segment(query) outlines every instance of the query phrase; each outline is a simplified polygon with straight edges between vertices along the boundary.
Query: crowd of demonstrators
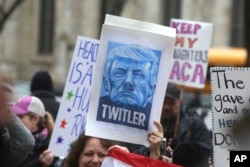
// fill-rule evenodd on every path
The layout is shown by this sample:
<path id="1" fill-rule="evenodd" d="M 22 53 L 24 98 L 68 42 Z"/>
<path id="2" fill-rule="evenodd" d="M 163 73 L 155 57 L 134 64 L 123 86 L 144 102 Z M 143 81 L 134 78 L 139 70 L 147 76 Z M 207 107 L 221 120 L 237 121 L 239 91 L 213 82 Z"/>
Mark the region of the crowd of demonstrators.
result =
<path id="1" fill-rule="evenodd" d="M 22 167 L 37 167 L 42 166 L 41 162 L 39 161 L 39 157 L 44 151 L 48 149 L 51 134 L 52 134 L 54 124 L 53 119 L 50 113 L 46 112 L 43 104 L 39 98 L 32 96 L 22 96 L 14 105 L 10 107 L 11 112 L 15 113 L 20 119 L 27 128 L 29 129 L 33 136 L 35 140 L 35 145 L 26 158 L 20 165 L 17 166 Z"/>
<path id="2" fill-rule="evenodd" d="M 107 153 L 107 151 L 113 148 L 118 148 L 125 151 L 130 152 L 130 151 L 156 159 L 159 159 L 160 155 L 160 150 L 163 133 L 162 128 L 160 123 L 155 121 L 155 123 L 157 130 L 149 132 L 147 139 L 150 143 L 150 147 L 146 149 L 146 147 L 144 146 L 133 144 L 129 144 L 136 147 L 129 148 L 125 145 L 121 144 L 121 142 L 102 139 L 85 135 L 85 133 L 80 134 L 78 138 L 74 143 L 68 155 L 65 160 L 63 159 L 58 159 L 50 150 L 46 150 L 40 157 L 40 161 L 44 164 L 44 167 L 55 166 L 58 164 L 63 164 L 63 167 L 77 167 L 96 166 L 96 167 L 100 166 Z"/>
<path id="3" fill-rule="evenodd" d="M 30 87 L 31 95 L 38 97 L 43 103 L 45 107 L 45 110 L 51 114 L 55 122 L 58 111 L 60 103 L 57 100 L 54 92 L 54 88 L 52 79 L 50 75 L 47 71 L 38 71 L 36 72 L 35 72 L 31 79 L 31 83 Z"/>
<path id="4" fill-rule="evenodd" d="M 211 137 L 205 125 L 200 117 L 195 113 L 191 112 L 187 110 L 179 110 L 180 105 L 181 107 L 180 90 L 176 86 L 172 84 L 168 84 L 168 88 L 166 92 L 162 114 L 161 124 L 158 122 L 153 122 L 157 128 L 157 130 L 148 133 L 148 140 L 151 146 L 147 147 L 141 145 L 129 143 L 119 142 L 119 145 L 124 146 L 131 152 L 138 154 L 165 161 L 169 163 L 173 163 L 186 166 L 196 165 L 198 167 L 204 167 L 209 165 L 209 156 L 211 156 L 212 146 Z M 164 156 L 166 147 L 162 147 L 162 141 L 163 137 L 169 138 L 167 144 L 168 148 L 167 151 L 172 152 L 172 156 Z M 178 112 L 184 112 L 180 114 L 180 119 L 178 128 L 178 132 L 176 136 L 174 136 L 174 131 L 176 124 Z M 73 154 L 73 157 L 79 157 L 74 154 L 75 150 L 73 145 L 72 152 L 66 160 L 67 162 Z M 188 158 L 187 153 L 189 150 L 192 155 L 200 155 Z M 74 163 L 79 163 L 79 159 L 73 158 Z M 53 162 L 53 156 L 52 159 L 48 157 L 44 159 L 51 159 L 48 161 Z M 77 143 L 82 140 L 78 138 Z M 79 150 L 77 155 L 80 155 Z M 93 160 L 90 158 L 89 162 Z M 190 164 L 190 160 L 192 161 L 191 165 Z"/>
<path id="5" fill-rule="evenodd" d="M 210 133 L 202 119 L 197 113 L 192 110 L 190 110 L 181 105 L 182 101 L 181 97 L 181 93 L 175 84 L 169 83 L 166 92 L 162 112 L 161 119 L 161 123 L 163 127 L 164 136 L 167 140 L 167 146 L 170 146 L 168 150 L 174 150 L 177 145 L 183 142 L 193 142 L 198 144 L 206 155 L 207 161 L 208 162 L 212 155 L 212 141 Z M 171 153 L 166 155 L 171 158 Z M 183 155 L 187 153 L 183 153 Z"/>
<path id="6" fill-rule="evenodd" d="M 0 85 L 0 166 L 7 167 L 14 167 L 18 165 L 28 154 L 32 149 L 35 143 L 35 141 L 31 133 L 30 132 L 23 124 L 16 115 L 11 113 L 9 110 L 7 102 L 10 100 L 9 95 L 13 92 L 9 92 L 12 90 L 8 84 L 1 82 Z"/>
<path id="7" fill-rule="evenodd" d="M 204 123 L 197 113 L 191 111 L 181 106 L 180 91 L 174 84 L 168 84 L 162 109 L 161 122 L 154 121 L 155 126 L 157 127 L 155 131 L 148 132 L 148 141 L 151 145 L 148 147 L 141 145 L 122 142 L 116 142 L 104 139 L 88 136 L 82 133 L 74 143 L 67 157 L 62 160 L 55 156 L 48 148 L 51 134 L 53 130 L 54 122 L 56 115 L 52 116 L 50 113 L 57 114 L 59 103 L 54 99 L 47 104 L 48 100 L 44 100 L 43 95 L 47 93 L 52 95 L 53 89 L 51 78 L 47 71 L 38 71 L 32 78 L 31 87 L 32 95 L 23 96 L 15 103 L 9 107 L 6 106 L 7 97 L 3 91 L 12 89 L 1 89 L 0 94 L 5 95 L 0 97 L 0 107 L 1 111 L 0 118 L 0 143 L 1 147 L 0 154 L 0 163 L 5 166 L 44 167 L 49 167 L 62 166 L 66 167 L 71 166 L 75 167 L 96 166 L 100 166 L 108 151 L 113 146 L 117 147 L 123 150 L 161 160 L 185 166 L 204 167 L 208 164 L 208 159 L 212 153 L 212 147 L 211 136 Z M 167 140 L 167 153 L 171 151 L 171 154 L 165 154 L 166 148 L 162 143 L 164 136 Z M 52 109 L 48 107 L 52 104 L 57 107 Z M 191 164 L 191 160 L 200 165 Z M 190 157 L 192 154 L 199 158 Z M 46 103 L 48 108 L 46 110 Z"/>

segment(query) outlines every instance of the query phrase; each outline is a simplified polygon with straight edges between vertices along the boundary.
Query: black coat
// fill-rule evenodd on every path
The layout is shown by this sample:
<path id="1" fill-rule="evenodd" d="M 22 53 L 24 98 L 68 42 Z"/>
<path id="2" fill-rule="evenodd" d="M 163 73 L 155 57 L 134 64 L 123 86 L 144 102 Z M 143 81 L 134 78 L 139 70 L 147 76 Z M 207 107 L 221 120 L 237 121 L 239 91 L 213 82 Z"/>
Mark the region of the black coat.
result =
<path id="1" fill-rule="evenodd" d="M 212 153 L 212 143 L 211 132 L 209 131 L 201 118 L 196 112 L 188 110 L 182 110 L 180 117 L 180 121 L 178 131 L 177 137 L 173 140 L 172 144 L 170 145 L 173 150 L 177 144 L 184 142 L 194 142 L 200 145 L 203 150 L 206 154 L 206 155 L 211 157 Z M 149 148 L 142 145 L 133 144 L 122 142 L 119 144 L 126 147 L 130 150 L 129 151 L 134 153 L 146 156 L 149 156 L 150 151 Z M 175 121 L 171 122 L 168 122 L 168 126 L 162 122 L 164 133 L 164 137 L 168 140 L 169 138 L 173 138 L 174 129 L 175 125 Z M 162 144 L 161 153 L 162 155 L 167 154 L 165 155 L 170 156 L 170 153 L 166 154 L 165 149 Z"/>
<path id="2" fill-rule="evenodd" d="M 45 127 L 44 129 L 37 131 L 39 132 L 32 133 L 35 139 L 35 145 L 26 158 L 18 167 L 42 167 L 42 165 L 40 161 L 39 162 L 39 157 L 44 151 L 48 149 L 50 138 L 50 136 L 48 136 L 47 130 Z"/>
<path id="3" fill-rule="evenodd" d="M 13 114 L 11 114 L 8 126 L 4 127 L 0 126 L 0 166 L 3 167 L 15 167 L 22 162 L 34 146 L 35 142 L 34 138 L 31 134 L 29 130 L 28 130 L 17 116 Z"/>
<path id="4" fill-rule="evenodd" d="M 181 110 L 180 119 L 177 136 L 173 139 L 174 128 L 175 126 L 175 121 L 171 122 L 170 120 L 166 125 L 163 121 L 162 123 L 164 131 L 164 138 L 165 136 L 167 140 L 168 139 L 172 138 L 173 140 L 171 147 L 174 149 L 176 145 L 180 143 L 181 142 L 194 142 L 199 144 L 207 153 L 211 155 L 212 153 L 212 140 L 211 133 L 207 128 L 204 122 L 200 116 L 194 111 L 188 110 L 190 109 L 184 109 L 186 110 Z"/>

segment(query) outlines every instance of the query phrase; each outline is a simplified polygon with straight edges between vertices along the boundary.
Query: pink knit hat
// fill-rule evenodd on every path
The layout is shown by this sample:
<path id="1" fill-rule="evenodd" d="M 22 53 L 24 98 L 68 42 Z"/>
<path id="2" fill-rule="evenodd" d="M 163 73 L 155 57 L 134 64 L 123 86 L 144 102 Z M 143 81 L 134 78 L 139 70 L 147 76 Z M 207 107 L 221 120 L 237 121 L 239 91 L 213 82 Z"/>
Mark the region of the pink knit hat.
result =
<path id="1" fill-rule="evenodd" d="M 43 117 L 45 116 L 45 108 L 41 100 L 36 97 L 32 96 L 24 96 L 20 98 L 17 103 L 10 107 L 10 110 L 18 115 L 23 115 L 29 113 L 27 112 L 31 112 Z"/>

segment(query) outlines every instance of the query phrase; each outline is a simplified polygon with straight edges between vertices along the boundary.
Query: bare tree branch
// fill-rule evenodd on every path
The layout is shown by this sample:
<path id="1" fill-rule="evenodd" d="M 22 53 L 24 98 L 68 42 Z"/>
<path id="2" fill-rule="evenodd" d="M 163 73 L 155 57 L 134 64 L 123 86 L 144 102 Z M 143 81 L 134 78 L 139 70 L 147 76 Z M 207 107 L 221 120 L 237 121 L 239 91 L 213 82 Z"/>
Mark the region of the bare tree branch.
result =
<path id="1" fill-rule="evenodd" d="M 0 8 L 0 35 L 2 31 L 6 22 L 6 21 L 11 15 L 14 11 L 24 0 L 15 0 L 11 5 L 9 8 L 10 9 L 5 10 L 5 0 L 3 0 L 1 5 Z"/>

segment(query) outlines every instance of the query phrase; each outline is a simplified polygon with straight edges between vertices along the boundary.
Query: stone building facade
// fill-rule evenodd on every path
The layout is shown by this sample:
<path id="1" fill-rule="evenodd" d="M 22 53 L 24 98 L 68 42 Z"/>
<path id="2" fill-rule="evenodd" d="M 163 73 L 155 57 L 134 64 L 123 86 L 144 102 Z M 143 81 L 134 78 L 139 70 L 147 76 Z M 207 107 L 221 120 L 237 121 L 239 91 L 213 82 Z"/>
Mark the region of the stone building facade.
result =
<path id="1" fill-rule="evenodd" d="M 13 13 L 6 23 L 4 29 L 0 35 L 0 49 L 1 69 L 9 80 L 30 80 L 35 71 L 40 70 L 49 70 L 56 85 L 63 85 L 66 79 L 73 52 L 76 37 L 80 35 L 92 38 L 98 39 L 99 37 L 102 21 L 104 17 L 105 9 L 109 9 L 111 11 L 120 13 L 121 16 L 166 25 L 166 19 L 164 22 L 164 10 L 171 9 L 171 6 L 164 6 L 164 0 L 74 0 L 25 0 Z M 198 20 L 196 21 L 212 22 L 214 25 L 214 31 L 213 35 L 212 46 L 229 46 L 230 29 L 231 23 L 230 14 L 232 5 L 231 1 L 225 0 L 218 1 L 216 0 L 178 0 L 182 3 L 178 11 L 181 19 Z M 41 23 L 50 17 L 49 12 L 54 16 L 52 20 L 53 25 L 46 26 L 52 31 L 47 35 L 45 30 L 42 35 L 41 29 L 47 27 L 42 27 Z M 50 1 L 54 2 L 52 10 L 47 7 L 42 6 L 42 1 L 46 2 Z M 51 44 L 46 52 L 46 46 L 42 46 L 41 39 L 45 40 L 43 44 Z M 41 18 L 41 10 L 45 11 L 45 18 Z M 45 51 L 40 51 L 41 47 L 45 47 Z M 47 42 L 46 36 L 49 38 L 50 42 Z M 119 2 L 121 4 L 114 4 Z M 6 1 L 10 3 L 12 1 Z"/>

